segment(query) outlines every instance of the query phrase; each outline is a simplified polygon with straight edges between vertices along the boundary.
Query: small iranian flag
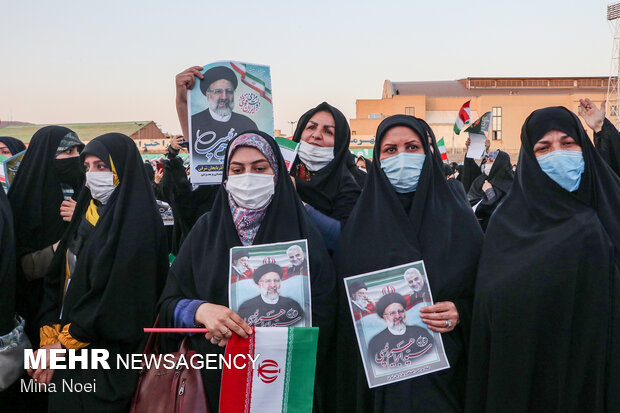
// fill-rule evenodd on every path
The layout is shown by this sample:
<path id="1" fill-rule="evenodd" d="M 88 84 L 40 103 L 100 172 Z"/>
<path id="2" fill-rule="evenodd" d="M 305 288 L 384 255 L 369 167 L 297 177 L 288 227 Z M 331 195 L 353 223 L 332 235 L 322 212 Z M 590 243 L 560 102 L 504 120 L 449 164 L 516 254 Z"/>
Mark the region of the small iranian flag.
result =
<path id="1" fill-rule="evenodd" d="M 471 101 L 467 101 L 463 105 L 459 111 L 456 121 L 454 125 L 454 132 L 459 135 L 464 126 L 470 122 L 471 115 L 470 104 Z"/>
<path id="2" fill-rule="evenodd" d="M 219 412 L 225 413 L 304 412 L 311 413 L 312 409 L 318 335 L 318 327 L 257 327 L 248 339 L 243 339 L 234 334 L 226 348 L 226 358 L 231 357 L 234 361 L 236 354 L 240 356 L 237 365 L 248 362 L 244 369 L 235 369 L 233 363 L 229 368 L 225 366 L 222 377 Z M 258 357 L 252 370 L 252 364 L 248 359 L 248 355 Z"/>
<path id="3" fill-rule="evenodd" d="M 300 143 L 295 142 L 291 139 L 283 137 L 275 137 L 275 140 L 279 147 L 285 162 L 288 172 L 290 172 L 293 163 L 297 154 Z"/>
<path id="4" fill-rule="evenodd" d="M 437 141 L 437 145 L 440 153 L 441 155 L 441 159 L 445 161 L 447 161 L 448 160 L 447 151 L 443 137 L 441 139 Z"/>

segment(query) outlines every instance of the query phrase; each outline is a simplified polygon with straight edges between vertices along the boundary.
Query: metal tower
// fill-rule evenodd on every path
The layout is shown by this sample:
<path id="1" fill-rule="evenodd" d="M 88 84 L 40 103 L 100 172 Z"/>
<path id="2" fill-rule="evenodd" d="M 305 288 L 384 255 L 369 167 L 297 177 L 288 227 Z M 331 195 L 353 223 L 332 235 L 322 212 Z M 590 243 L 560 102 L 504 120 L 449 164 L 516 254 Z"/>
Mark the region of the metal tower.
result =
<path id="1" fill-rule="evenodd" d="M 608 119 L 618 128 L 620 128 L 620 118 L 619 114 L 620 100 L 620 91 L 618 83 L 618 78 L 620 74 L 620 2 L 607 5 L 607 18 L 613 33 L 613 42 L 610 75 L 608 83 L 607 96 L 606 98 L 607 102 Z"/>

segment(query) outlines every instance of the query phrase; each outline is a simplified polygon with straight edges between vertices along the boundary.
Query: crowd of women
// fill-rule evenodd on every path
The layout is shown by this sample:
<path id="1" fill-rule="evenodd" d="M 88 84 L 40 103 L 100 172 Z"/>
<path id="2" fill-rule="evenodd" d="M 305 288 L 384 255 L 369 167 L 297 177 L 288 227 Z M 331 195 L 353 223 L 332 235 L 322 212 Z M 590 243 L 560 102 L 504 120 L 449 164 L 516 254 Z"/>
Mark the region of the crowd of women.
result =
<path id="1" fill-rule="evenodd" d="M 314 408 L 318 412 L 620 412 L 620 134 L 591 101 L 582 99 L 579 110 L 594 134 L 593 145 L 577 116 L 564 107 L 536 109 L 524 122 L 516 172 L 507 153 L 490 149 L 480 165 L 469 158 L 458 172 L 442 162 L 432 129 L 421 119 L 404 115 L 389 116 L 378 126 L 372 163 L 349 154 L 350 131 L 344 114 L 324 101 L 301 116 L 292 140 L 303 142 L 289 174 L 275 139 L 260 131 L 242 131 L 228 143 L 221 185 L 193 187 L 178 156 L 182 145 L 173 138 L 157 185 L 131 138 L 117 133 L 104 134 L 84 145 L 73 131 L 59 126 L 42 127 L 32 138 L 7 196 L 0 190 L 0 344 L 21 327 L 37 350 L 104 348 L 114 354 L 141 353 L 144 343 L 143 327 L 151 326 L 158 314 L 160 326 L 186 327 L 205 326 L 209 333 L 190 336 L 190 350 L 222 354 L 233 333 L 244 338 L 253 333 L 250 325 L 228 307 L 229 250 L 233 247 L 307 239 L 313 324 L 319 328 Z M 420 314 L 427 328 L 441 334 L 450 369 L 370 389 L 367 383 L 343 282 L 343 278 L 420 260 L 424 261 L 435 302 Z M 0 394 L 2 411 L 127 412 L 138 380 L 135 370 L 38 369 L 30 371 Z M 97 382 L 96 393 L 36 393 L 20 391 L 21 379 L 50 384 L 65 379 Z M 218 411 L 221 370 L 202 370 L 205 392 L 212 411 Z M 170 203 L 175 214 L 175 226 L 166 233 L 156 206 L 156 197 Z M 196 77 L 186 71 L 177 76 L 177 94 L 193 87 Z M 19 143 L 5 137 L 0 140 L 11 154 L 20 150 Z M 177 256 L 170 267 L 168 261 L 170 251 Z"/>

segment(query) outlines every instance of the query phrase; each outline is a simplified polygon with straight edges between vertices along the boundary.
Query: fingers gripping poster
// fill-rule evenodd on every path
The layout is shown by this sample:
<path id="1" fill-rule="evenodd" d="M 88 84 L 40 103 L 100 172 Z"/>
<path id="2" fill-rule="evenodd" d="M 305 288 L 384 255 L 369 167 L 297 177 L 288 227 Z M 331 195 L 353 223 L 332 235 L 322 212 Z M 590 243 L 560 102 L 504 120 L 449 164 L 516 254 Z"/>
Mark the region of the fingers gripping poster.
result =
<path id="1" fill-rule="evenodd" d="M 230 61 L 210 63 L 202 68 L 203 79 L 196 79 L 195 85 L 188 93 L 188 128 L 190 132 L 190 162 L 191 166 L 190 179 L 193 184 L 217 184 L 221 183 L 224 158 L 229 141 L 236 136 L 248 130 L 259 130 L 273 136 L 274 131 L 273 108 L 271 90 L 270 68 L 266 66 Z"/>
<path id="2" fill-rule="evenodd" d="M 434 304 L 423 261 L 411 263 L 365 274 L 349 277 L 344 279 L 347 296 L 360 351 L 364 366 L 368 383 L 370 388 L 404 380 L 445 369 L 450 367 L 444 349 L 441 334 L 431 330 L 421 321 L 420 308 Z"/>

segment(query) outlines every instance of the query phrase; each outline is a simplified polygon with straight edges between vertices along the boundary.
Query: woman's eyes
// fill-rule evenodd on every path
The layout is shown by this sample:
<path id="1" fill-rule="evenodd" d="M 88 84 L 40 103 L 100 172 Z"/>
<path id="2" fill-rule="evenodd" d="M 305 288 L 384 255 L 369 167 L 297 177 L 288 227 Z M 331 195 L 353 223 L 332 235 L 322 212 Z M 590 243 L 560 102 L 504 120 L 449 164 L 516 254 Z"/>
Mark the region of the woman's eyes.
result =
<path id="1" fill-rule="evenodd" d="M 409 150 L 413 150 L 413 151 L 417 150 L 418 146 L 414 144 L 410 145 L 408 147 Z"/>

